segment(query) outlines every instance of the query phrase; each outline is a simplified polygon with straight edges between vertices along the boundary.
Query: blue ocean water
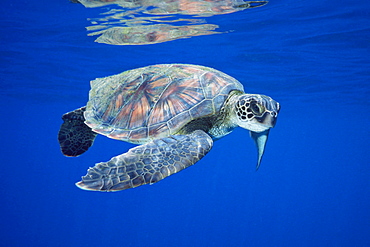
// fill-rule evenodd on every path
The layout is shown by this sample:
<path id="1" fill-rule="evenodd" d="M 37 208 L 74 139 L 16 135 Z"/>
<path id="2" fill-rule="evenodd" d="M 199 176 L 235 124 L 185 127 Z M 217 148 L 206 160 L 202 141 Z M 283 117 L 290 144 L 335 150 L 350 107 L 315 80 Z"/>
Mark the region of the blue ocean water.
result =
<path id="1" fill-rule="evenodd" d="M 232 13 L 198 17 L 175 14 L 171 18 L 194 18 L 209 24 L 217 25 L 219 34 L 205 35 L 148 45 L 111 45 L 94 42 L 97 36 L 88 36 L 87 26 L 117 6 L 108 5 L 90 8 L 64 0 L 54 1 L 17 1 L 3 0 L 1 9 L 0 69 L 1 159 L 1 246 L 247 246 L 370 246 L 370 155 L 369 107 L 370 85 L 370 2 L 363 0 L 350 2 L 341 0 L 313 1 L 294 0 L 270 1 L 267 5 Z M 240 128 L 216 143 L 210 153 L 195 165 L 158 183 L 115 193 L 88 192 L 79 189 L 74 185 L 90 166 L 125 152 L 134 145 L 99 136 L 90 150 L 78 158 L 66 158 L 60 152 L 57 137 L 62 114 L 86 104 L 90 80 L 119 73 L 126 70 L 159 63 L 187 63 L 204 65 L 221 70 L 242 82 L 247 92 L 265 94 L 280 102 L 282 108 L 276 127 L 271 131 L 265 155 L 259 170 L 255 171 L 256 151 L 247 131 Z"/>

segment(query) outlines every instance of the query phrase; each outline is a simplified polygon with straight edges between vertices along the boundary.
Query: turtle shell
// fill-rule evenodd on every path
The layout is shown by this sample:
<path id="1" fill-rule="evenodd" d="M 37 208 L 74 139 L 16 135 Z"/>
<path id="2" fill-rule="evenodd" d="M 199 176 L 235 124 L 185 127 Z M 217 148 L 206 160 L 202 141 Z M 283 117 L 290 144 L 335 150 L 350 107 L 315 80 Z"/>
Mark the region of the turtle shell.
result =
<path id="1" fill-rule="evenodd" d="M 243 85 L 232 77 L 214 69 L 197 65 L 175 64 L 164 64 L 145 67 L 127 71 L 119 74 L 91 81 L 91 88 L 85 114 L 85 123 L 96 132 L 114 139 L 135 143 L 145 143 L 151 140 L 175 134 L 185 125 L 195 119 L 218 114 L 230 91 L 235 90 L 243 91 Z"/>

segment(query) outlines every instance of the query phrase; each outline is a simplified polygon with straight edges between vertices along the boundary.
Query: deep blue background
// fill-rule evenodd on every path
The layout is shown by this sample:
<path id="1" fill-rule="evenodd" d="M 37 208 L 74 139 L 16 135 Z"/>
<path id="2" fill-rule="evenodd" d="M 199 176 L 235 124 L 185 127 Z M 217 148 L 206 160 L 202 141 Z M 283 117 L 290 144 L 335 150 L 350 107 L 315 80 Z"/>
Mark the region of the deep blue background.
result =
<path id="1" fill-rule="evenodd" d="M 370 144 L 370 109 L 369 105 L 370 87 L 370 1 L 316 0 L 309 1 L 295 0 L 271 1 L 264 7 L 207 18 L 207 22 L 219 25 L 221 31 L 234 31 L 223 34 L 197 37 L 148 46 L 116 46 L 94 43 L 94 38 L 86 35 L 87 18 L 98 17 L 101 9 L 88 9 L 64 0 L 18 1 L 4 0 L 0 9 L 1 32 L 0 47 L 1 185 L 1 211 L 0 246 L 370 246 Z M 61 114 L 86 104 L 90 80 L 131 69 L 157 63 L 190 63 L 210 66 L 232 75 L 243 83 L 247 92 L 266 94 L 280 102 L 282 107 L 277 126 L 271 132 L 265 156 L 259 171 L 255 172 L 256 150 L 246 131 L 240 128 L 214 145 L 213 150 L 202 160 L 193 166 L 154 185 L 113 193 L 88 192 L 79 189 L 74 185 L 90 166 L 124 152 L 133 145 L 99 136 L 90 151 L 78 158 L 66 158 L 60 152 L 56 137 L 61 122 Z"/>

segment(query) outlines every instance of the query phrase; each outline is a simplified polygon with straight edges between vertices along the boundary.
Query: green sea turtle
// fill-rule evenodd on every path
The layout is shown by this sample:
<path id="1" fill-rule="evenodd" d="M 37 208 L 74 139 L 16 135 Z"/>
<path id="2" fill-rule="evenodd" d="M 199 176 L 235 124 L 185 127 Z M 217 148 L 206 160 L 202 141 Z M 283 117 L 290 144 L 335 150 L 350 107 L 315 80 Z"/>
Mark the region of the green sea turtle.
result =
<path id="1" fill-rule="evenodd" d="M 76 185 L 82 189 L 102 191 L 117 191 L 157 182 L 194 164 L 207 154 L 213 146 L 213 141 L 219 139 L 228 134 L 237 126 L 250 130 L 250 135 L 257 145 L 258 153 L 257 170 L 261 161 L 270 128 L 274 127 L 280 107 L 278 103 L 267 96 L 256 94 L 245 94 L 241 83 L 229 75 L 211 68 L 196 65 L 178 64 L 161 64 L 131 70 L 115 75 L 91 81 L 91 89 L 89 95 L 89 100 L 86 106 L 63 115 L 64 122 L 61 126 L 58 137 L 62 152 L 67 156 L 77 156 L 85 152 L 92 144 L 97 134 L 102 134 L 111 138 L 141 145 L 133 148 L 123 154 L 113 157 L 110 161 L 98 163 L 88 171 Z"/>

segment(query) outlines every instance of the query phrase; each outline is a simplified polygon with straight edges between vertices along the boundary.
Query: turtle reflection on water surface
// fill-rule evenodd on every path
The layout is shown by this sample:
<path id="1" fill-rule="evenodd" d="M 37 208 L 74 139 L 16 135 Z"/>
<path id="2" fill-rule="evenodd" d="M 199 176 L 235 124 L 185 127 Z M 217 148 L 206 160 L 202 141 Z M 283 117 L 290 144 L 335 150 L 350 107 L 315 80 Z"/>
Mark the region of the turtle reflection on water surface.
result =
<path id="1" fill-rule="evenodd" d="M 216 31 L 220 26 L 213 24 L 207 24 L 206 17 L 233 13 L 248 9 L 259 7 L 266 5 L 268 1 L 219 0 L 73 0 L 71 2 L 80 3 L 89 8 L 96 7 L 100 7 L 110 5 L 107 12 L 102 14 L 99 18 L 88 18 L 92 25 L 87 27 L 87 31 L 91 31 L 87 36 L 98 36 L 95 42 L 113 45 L 145 45 L 154 44 L 198 36 L 225 33 Z"/>

